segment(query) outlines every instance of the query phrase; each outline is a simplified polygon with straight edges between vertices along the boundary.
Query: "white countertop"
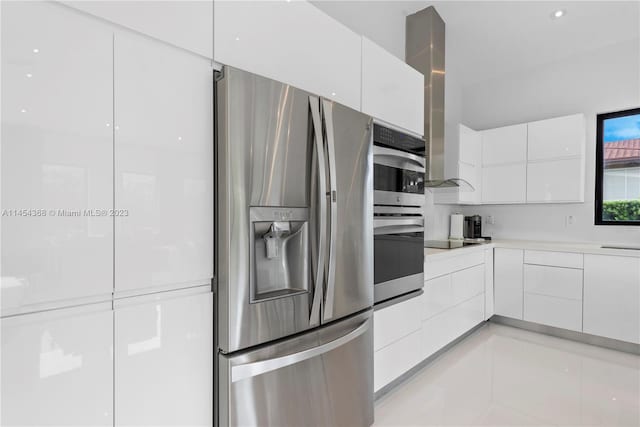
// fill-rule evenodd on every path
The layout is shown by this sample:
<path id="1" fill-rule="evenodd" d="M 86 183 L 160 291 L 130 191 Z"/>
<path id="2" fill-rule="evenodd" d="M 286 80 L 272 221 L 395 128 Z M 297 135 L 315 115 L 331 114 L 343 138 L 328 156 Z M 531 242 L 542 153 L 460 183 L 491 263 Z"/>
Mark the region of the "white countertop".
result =
<path id="1" fill-rule="evenodd" d="M 446 249 L 424 248 L 425 259 L 427 256 L 430 261 L 436 258 L 441 258 L 469 253 L 474 251 L 490 249 L 495 247 L 500 248 L 508 248 L 578 253 L 589 254 L 621 256 L 640 257 L 640 250 L 628 249 L 618 249 L 602 248 L 600 243 L 586 242 L 563 242 L 541 241 L 515 240 L 507 240 L 497 239 L 485 244 L 472 245 L 454 249 Z"/>

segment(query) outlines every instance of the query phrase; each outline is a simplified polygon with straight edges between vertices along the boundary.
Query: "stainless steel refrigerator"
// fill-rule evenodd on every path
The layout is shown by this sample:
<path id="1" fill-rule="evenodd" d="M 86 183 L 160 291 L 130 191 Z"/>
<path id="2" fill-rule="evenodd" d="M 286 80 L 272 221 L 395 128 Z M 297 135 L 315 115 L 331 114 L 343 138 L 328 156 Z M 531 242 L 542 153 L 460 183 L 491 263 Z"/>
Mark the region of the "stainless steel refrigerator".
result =
<path id="1" fill-rule="evenodd" d="M 218 288 L 218 418 L 220 426 L 370 426 L 373 421 L 373 343 L 372 320 L 373 290 L 373 208 L 371 118 L 357 111 L 291 86 L 226 66 L 216 80 Z"/>

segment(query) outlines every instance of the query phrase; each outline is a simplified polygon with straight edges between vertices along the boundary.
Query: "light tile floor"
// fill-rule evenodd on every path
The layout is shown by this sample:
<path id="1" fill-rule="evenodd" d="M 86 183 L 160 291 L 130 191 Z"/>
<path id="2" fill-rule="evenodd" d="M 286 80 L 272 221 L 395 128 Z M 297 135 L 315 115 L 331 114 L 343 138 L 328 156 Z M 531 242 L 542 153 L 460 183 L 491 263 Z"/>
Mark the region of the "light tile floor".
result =
<path id="1" fill-rule="evenodd" d="M 610 350 L 491 323 L 480 329 L 427 366 L 415 376 L 376 402 L 374 426 L 514 426 L 640 426 L 640 356 Z"/>

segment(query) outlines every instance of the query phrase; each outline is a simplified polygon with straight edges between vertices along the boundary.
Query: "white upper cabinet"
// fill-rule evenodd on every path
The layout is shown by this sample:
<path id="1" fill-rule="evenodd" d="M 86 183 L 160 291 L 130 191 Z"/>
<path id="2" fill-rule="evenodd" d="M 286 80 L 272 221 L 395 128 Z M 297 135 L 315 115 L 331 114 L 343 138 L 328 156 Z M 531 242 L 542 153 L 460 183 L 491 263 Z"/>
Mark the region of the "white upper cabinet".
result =
<path id="1" fill-rule="evenodd" d="M 518 163 L 514 164 L 500 165 L 485 167 L 482 170 L 482 178 L 481 195 L 482 203 L 487 204 L 502 204 L 525 203 L 526 199 L 527 179 L 527 168 L 526 163 Z"/>
<path id="2" fill-rule="evenodd" d="M 463 125 L 459 125 L 459 150 L 458 177 L 467 181 L 474 189 L 474 191 L 462 191 L 458 193 L 459 204 L 477 204 L 481 203 L 482 187 L 482 133 L 469 128 Z"/>
<path id="3" fill-rule="evenodd" d="M 168 292 L 116 301 L 115 317 L 115 426 L 211 426 L 213 411 L 213 312 L 212 296 L 210 292 L 175 297 Z"/>
<path id="4" fill-rule="evenodd" d="M 362 111 L 374 117 L 411 131 L 419 135 L 424 135 L 424 75 L 397 58 L 367 38 L 362 37 Z"/>
<path id="5" fill-rule="evenodd" d="M 640 344 L 640 258 L 628 257 L 593 255 L 584 255 L 584 262 L 583 332 L 629 342 Z"/>
<path id="6" fill-rule="evenodd" d="M 110 302 L 77 308 L 45 311 L 2 319 L 1 328 L 2 339 L 0 424 L 4 426 L 113 426 L 113 315 Z"/>
<path id="7" fill-rule="evenodd" d="M 208 284 L 213 275 L 213 108 L 212 92 L 213 79 L 210 61 L 189 53 L 137 35 L 117 33 L 115 37 L 115 209 L 120 215 L 116 217 L 115 288 L 117 294 L 146 292 L 155 289 Z"/>
<path id="8" fill-rule="evenodd" d="M 532 161 L 561 158 L 566 157 L 579 157 L 583 156 L 585 147 L 586 129 L 584 114 L 573 115 L 544 120 L 528 123 L 528 161 Z"/>
<path id="9" fill-rule="evenodd" d="M 510 126 L 486 130 L 482 132 L 482 162 L 483 166 L 495 165 L 513 163 L 523 163 L 527 161 L 527 124 L 518 124 Z"/>
<path id="10" fill-rule="evenodd" d="M 558 202 L 584 202 L 584 158 L 574 158 L 568 159 L 549 160 L 529 163 L 527 166 L 527 203 L 533 203 Z"/>
<path id="11" fill-rule="evenodd" d="M 67 5 L 141 33 L 193 52 L 208 58 L 213 58 L 213 0 L 194 1 L 190 0 L 136 1 L 109 1 L 105 0 L 91 1 L 62 1 Z"/>
<path id="12" fill-rule="evenodd" d="M 214 61 L 271 78 L 331 99 L 357 110 L 361 108 L 361 37 L 306 1 L 234 1 L 216 0 L 214 4 Z"/>
<path id="13" fill-rule="evenodd" d="M 2 2 L 2 57 L 2 104 L 1 203 L 3 211 L 1 235 L 2 257 L 2 315 L 49 308 L 69 299 L 78 303 L 110 298 L 113 284 L 113 217 L 92 215 L 84 210 L 107 211 L 113 207 L 112 104 L 112 33 L 98 21 L 56 4 L 40 2 Z"/>
<path id="14" fill-rule="evenodd" d="M 527 202 L 532 203 L 567 202 L 584 202 L 585 168 L 585 121 L 583 113 L 568 116 L 528 123 L 528 157 L 527 180 Z"/>

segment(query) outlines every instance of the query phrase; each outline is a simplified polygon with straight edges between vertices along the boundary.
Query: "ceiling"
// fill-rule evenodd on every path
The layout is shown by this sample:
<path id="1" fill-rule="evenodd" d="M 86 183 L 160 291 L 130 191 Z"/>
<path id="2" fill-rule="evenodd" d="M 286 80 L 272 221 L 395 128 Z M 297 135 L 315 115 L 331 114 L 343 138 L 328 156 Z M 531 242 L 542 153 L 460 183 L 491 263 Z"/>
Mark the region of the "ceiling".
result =
<path id="1" fill-rule="evenodd" d="M 400 1 L 312 1 L 312 3 L 347 26 L 375 41 L 397 56 L 404 58 L 404 23 L 406 15 L 433 4 L 447 25 L 447 70 L 455 72 L 462 85 L 474 84 L 506 74 L 539 66 L 590 50 L 625 41 L 640 38 L 640 1 Z M 559 19 L 551 19 L 552 12 L 559 9 L 566 10 L 566 15 Z"/>

